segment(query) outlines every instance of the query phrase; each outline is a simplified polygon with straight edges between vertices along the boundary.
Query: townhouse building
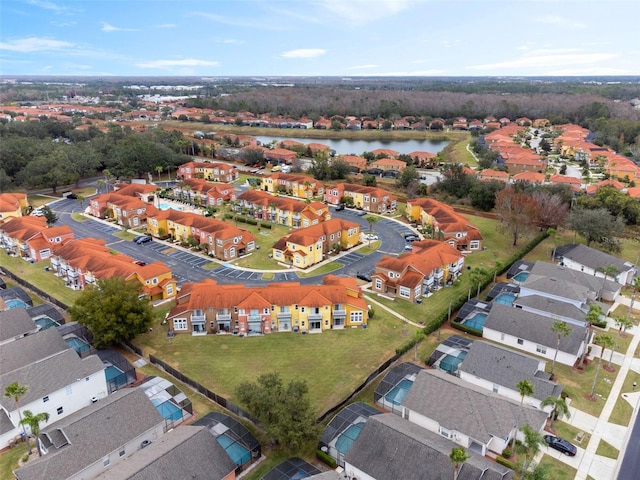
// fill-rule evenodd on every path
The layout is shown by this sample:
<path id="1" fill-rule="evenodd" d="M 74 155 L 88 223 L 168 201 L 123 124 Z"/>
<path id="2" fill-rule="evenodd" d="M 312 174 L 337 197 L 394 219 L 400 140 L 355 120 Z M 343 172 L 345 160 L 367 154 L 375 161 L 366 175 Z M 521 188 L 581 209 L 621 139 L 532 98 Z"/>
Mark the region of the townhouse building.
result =
<path id="1" fill-rule="evenodd" d="M 407 166 L 406 162 L 392 158 L 382 158 L 371 163 L 369 168 L 376 168 L 385 171 L 391 171 L 402 172 Z"/>
<path id="2" fill-rule="evenodd" d="M 238 195 L 237 204 L 234 208 L 238 211 L 257 219 L 295 228 L 305 228 L 331 219 L 331 214 L 327 205 L 321 202 L 315 201 L 308 203 L 285 197 L 274 196 L 266 192 L 258 190 L 249 190 Z"/>
<path id="3" fill-rule="evenodd" d="M 453 282 L 463 272 L 464 262 L 464 257 L 461 252 L 447 243 L 434 240 L 425 240 L 413 243 L 413 251 L 403 254 L 398 257 L 384 256 L 375 266 L 375 271 L 372 277 L 372 288 L 374 292 L 415 302 L 421 301 L 422 296 Z"/>
<path id="4" fill-rule="evenodd" d="M 220 206 L 226 202 L 234 201 L 236 197 L 234 187 L 227 183 L 210 183 L 205 180 L 194 178 L 183 180 L 173 186 L 171 190 L 174 197 L 190 202 L 197 203 L 204 206 Z"/>
<path id="5" fill-rule="evenodd" d="M 408 156 L 412 159 L 414 164 L 419 166 L 421 168 L 432 168 L 437 166 L 438 162 L 437 155 L 429 152 L 419 151 L 415 151 L 408 154 Z"/>
<path id="6" fill-rule="evenodd" d="M 153 300 L 171 298 L 176 295 L 176 281 L 172 276 L 171 269 L 161 262 L 156 262 L 149 264 L 141 264 L 132 258 L 122 254 L 114 254 L 105 245 L 104 239 L 85 238 L 72 240 L 66 242 L 53 248 L 51 259 L 51 269 L 55 275 L 63 279 L 68 287 L 74 289 L 83 289 L 101 279 L 120 277 L 128 281 L 135 281 L 141 285 L 143 294 Z"/>
<path id="7" fill-rule="evenodd" d="M 506 183 L 510 182 L 509 181 L 509 174 L 508 172 L 490 169 L 485 169 L 478 173 L 477 178 L 482 181 L 498 181 Z"/>
<path id="8" fill-rule="evenodd" d="M 237 227 L 224 221 L 202 216 L 197 214 L 169 209 L 158 213 L 150 218 L 147 223 L 147 232 L 156 238 L 170 238 L 175 241 L 183 243 L 192 243 L 198 246 L 210 256 L 226 261 L 238 258 L 255 250 L 256 246 L 255 237 L 248 231 Z"/>
<path id="9" fill-rule="evenodd" d="M 450 206 L 430 198 L 419 198 L 407 201 L 406 212 L 408 220 L 412 222 L 417 222 L 424 227 L 431 229 L 434 238 L 440 238 L 458 250 L 473 251 L 481 250 L 483 238 L 479 230 L 468 221 L 463 215 L 459 214 Z"/>
<path id="10" fill-rule="evenodd" d="M 89 206 L 89 213 L 98 218 L 110 218 L 115 219 L 116 223 L 126 228 L 135 228 L 141 226 L 146 220 L 148 215 L 154 215 L 157 211 L 156 207 L 150 204 L 145 202 L 136 196 L 124 195 L 118 192 L 113 192 L 90 198 Z"/>
<path id="11" fill-rule="evenodd" d="M 302 285 L 296 282 L 274 283 L 259 287 L 251 287 L 239 284 L 222 286 L 210 278 L 202 282 L 184 284 L 176 300 L 178 304 L 168 313 L 167 320 L 174 333 L 189 333 L 193 335 L 220 334 L 228 333 L 240 335 L 265 334 L 276 332 L 291 332 L 320 333 L 328 330 L 355 327 L 366 327 L 368 319 L 368 306 L 355 279 L 326 275 L 321 285 Z"/>
<path id="12" fill-rule="evenodd" d="M 2 221 L 12 217 L 21 217 L 28 206 L 27 196 L 26 193 L 0 193 L 0 221 Z"/>
<path id="13" fill-rule="evenodd" d="M 49 258 L 53 247 L 74 238 L 74 233 L 68 225 L 49 227 L 44 217 L 26 216 L 28 217 L 17 217 L 7 222 L 0 225 L 0 244 L 8 253 L 16 255 L 33 262 L 39 262 Z"/>
<path id="14" fill-rule="evenodd" d="M 367 160 L 363 157 L 355 155 L 340 155 L 336 157 L 335 156 L 335 160 L 340 160 L 347 164 L 351 169 L 357 173 L 367 168 Z"/>
<path id="15" fill-rule="evenodd" d="M 394 211 L 396 207 L 396 197 L 382 188 L 365 186 L 347 183 L 340 183 L 332 187 L 327 189 L 324 195 L 324 201 L 335 206 L 341 203 L 350 203 L 355 207 L 362 210 L 375 213 L 385 213 L 389 211 Z"/>
<path id="16" fill-rule="evenodd" d="M 183 180 L 196 179 L 202 179 L 208 181 L 227 183 L 231 183 L 235 181 L 239 178 L 239 171 L 237 167 L 229 164 L 218 162 L 194 162 L 192 161 L 179 166 L 177 170 L 177 177 Z"/>
<path id="17" fill-rule="evenodd" d="M 262 183 L 264 191 L 274 194 L 281 192 L 297 198 L 310 199 L 324 194 L 324 185 L 312 177 L 301 175 L 278 172 L 263 178 Z"/>
<path id="18" fill-rule="evenodd" d="M 273 257 L 276 261 L 292 265 L 298 268 L 307 268 L 322 261 L 329 252 L 347 250 L 359 244 L 360 240 L 360 225 L 355 222 L 334 218 L 296 231 L 281 238 L 273 247 Z"/>

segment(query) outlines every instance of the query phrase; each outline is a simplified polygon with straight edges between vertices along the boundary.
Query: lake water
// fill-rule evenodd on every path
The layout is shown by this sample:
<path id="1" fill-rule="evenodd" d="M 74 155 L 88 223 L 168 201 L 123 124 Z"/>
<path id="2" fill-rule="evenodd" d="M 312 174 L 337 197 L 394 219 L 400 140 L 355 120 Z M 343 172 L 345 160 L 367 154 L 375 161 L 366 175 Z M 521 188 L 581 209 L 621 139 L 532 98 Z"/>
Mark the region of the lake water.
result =
<path id="1" fill-rule="evenodd" d="M 415 139 L 399 141 L 363 140 L 339 139 L 313 139 L 281 137 L 261 136 L 253 136 L 262 144 L 267 144 L 273 141 L 294 140 L 305 144 L 314 143 L 320 143 L 328 146 L 338 154 L 351 155 L 361 155 L 365 152 L 369 152 L 380 148 L 393 150 L 397 151 L 401 154 L 408 154 L 415 151 L 424 151 L 436 154 L 446 147 L 449 142 L 445 141 L 437 142 L 429 140 L 415 140 Z"/>

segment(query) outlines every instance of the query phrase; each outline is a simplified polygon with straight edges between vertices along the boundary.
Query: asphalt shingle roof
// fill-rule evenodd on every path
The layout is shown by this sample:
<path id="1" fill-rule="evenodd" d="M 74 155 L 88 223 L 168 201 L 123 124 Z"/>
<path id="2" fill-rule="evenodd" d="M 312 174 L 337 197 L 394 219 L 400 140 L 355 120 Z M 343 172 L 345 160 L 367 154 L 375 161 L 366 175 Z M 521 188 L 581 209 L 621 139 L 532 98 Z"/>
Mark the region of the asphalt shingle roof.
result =
<path id="1" fill-rule="evenodd" d="M 609 254 L 581 244 L 563 253 L 563 257 L 570 259 L 580 264 L 593 269 L 603 268 L 609 265 L 613 265 L 621 272 L 630 270 L 634 266 L 629 262 L 621 259 Z"/>
<path id="2" fill-rule="evenodd" d="M 12 338 L 23 335 L 29 332 L 34 332 L 38 329 L 35 323 L 24 308 L 16 308 L 0 312 L 0 342 L 3 342 Z"/>
<path id="3" fill-rule="evenodd" d="M 533 399 L 543 400 L 550 396 L 558 398 L 562 392 L 563 386 L 536 375 L 540 361 L 534 357 L 483 341 L 474 341 L 467 355 L 459 367 L 460 371 L 476 376 L 480 378 L 505 387 L 515 391 L 517 383 L 524 379 L 529 379 L 534 387 Z"/>
<path id="4" fill-rule="evenodd" d="M 419 372 L 403 403 L 406 408 L 433 420 L 449 430 L 455 430 L 483 443 L 488 443 L 493 435 L 503 439 L 508 437 L 516 424 L 523 425 L 527 423 L 536 430 L 542 427 L 547 417 L 546 413 L 529 407 L 521 406 L 494 393 L 482 389 L 458 378 L 438 370 L 424 370 Z"/>
<path id="5" fill-rule="evenodd" d="M 547 262 L 537 261 L 532 268 L 529 276 L 522 286 L 524 288 L 529 288 L 574 300 L 585 301 L 589 292 L 599 292 L 604 286 L 604 290 L 610 292 L 618 292 L 622 286 L 616 282 L 611 280 L 607 280 L 575 270 L 565 267 Z"/>
<path id="6" fill-rule="evenodd" d="M 55 329 L 47 329 L 18 339 L 0 346 L 0 371 L 3 376 L 15 370 L 47 358 L 62 351 L 70 349 L 61 336 Z M 36 326 L 32 319 L 21 309 L 31 323 Z M 4 324 L 0 328 L 4 329 Z"/>
<path id="7" fill-rule="evenodd" d="M 484 325 L 485 329 L 490 329 L 518 337 L 553 349 L 557 348 L 557 335 L 551 329 L 555 320 L 549 317 L 500 304 L 495 304 L 489 313 Z M 580 346 L 585 337 L 586 327 L 575 325 L 570 325 L 571 331 L 569 335 L 561 339 L 560 350 L 574 355 L 579 353 Z"/>
<path id="8" fill-rule="evenodd" d="M 514 305 L 519 305 L 546 312 L 550 314 L 573 319 L 577 321 L 584 322 L 586 317 L 586 313 L 571 303 L 561 301 L 540 295 L 529 295 L 524 297 L 519 297 L 514 301 Z"/>
<path id="9" fill-rule="evenodd" d="M 458 445 L 444 438 L 394 414 L 389 413 L 374 416 L 369 419 L 345 456 L 345 462 L 355 467 L 378 480 L 439 480 L 453 478 L 453 465 L 449 457 L 451 450 Z M 512 471 L 472 452 L 468 452 L 471 456 L 463 465 L 458 476 L 458 480 L 509 480 L 514 475 Z"/>

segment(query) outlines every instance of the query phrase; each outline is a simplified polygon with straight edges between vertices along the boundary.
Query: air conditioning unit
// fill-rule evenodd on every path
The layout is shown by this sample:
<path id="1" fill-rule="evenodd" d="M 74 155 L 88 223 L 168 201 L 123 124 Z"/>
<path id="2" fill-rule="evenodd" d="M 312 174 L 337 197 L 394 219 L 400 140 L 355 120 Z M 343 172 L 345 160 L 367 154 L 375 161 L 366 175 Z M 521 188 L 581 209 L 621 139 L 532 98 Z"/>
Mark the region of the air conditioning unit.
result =
<path id="1" fill-rule="evenodd" d="M 95 396 L 92 396 L 90 400 L 92 404 L 97 402 L 98 400 L 99 399 Z"/>
<path id="2" fill-rule="evenodd" d="M 151 443 L 151 441 L 149 440 L 145 440 L 141 442 L 141 446 L 140 447 L 141 449 L 146 447 L 150 445 Z"/>

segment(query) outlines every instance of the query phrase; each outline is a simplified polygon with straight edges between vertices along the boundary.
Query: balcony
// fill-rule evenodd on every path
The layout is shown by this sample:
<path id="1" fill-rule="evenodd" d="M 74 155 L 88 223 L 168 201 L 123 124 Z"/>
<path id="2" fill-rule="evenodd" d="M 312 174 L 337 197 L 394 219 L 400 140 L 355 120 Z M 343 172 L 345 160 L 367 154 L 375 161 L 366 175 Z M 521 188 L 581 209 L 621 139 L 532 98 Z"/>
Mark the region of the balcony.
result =
<path id="1" fill-rule="evenodd" d="M 292 316 L 291 312 L 279 312 L 277 315 L 277 319 L 280 320 L 291 320 Z"/>
<path id="2" fill-rule="evenodd" d="M 322 315 L 319 313 L 311 313 L 309 314 L 308 315 L 308 319 L 310 322 L 313 321 L 318 321 L 322 320 Z"/>
<path id="3" fill-rule="evenodd" d="M 257 322 L 261 322 L 262 320 L 262 319 L 261 315 L 257 314 L 251 314 L 247 316 L 247 321 L 251 323 Z"/>
<path id="4" fill-rule="evenodd" d="M 231 321 L 231 314 L 229 313 L 220 313 L 216 314 L 216 320 L 219 322 L 227 322 Z"/>
<path id="5" fill-rule="evenodd" d="M 334 318 L 337 317 L 346 317 L 346 310 L 344 309 L 335 309 L 331 311 Z"/>
<path id="6" fill-rule="evenodd" d="M 206 319 L 205 315 L 200 315 L 192 314 L 191 317 L 191 323 L 194 324 L 196 323 L 203 324 L 205 323 Z"/>

